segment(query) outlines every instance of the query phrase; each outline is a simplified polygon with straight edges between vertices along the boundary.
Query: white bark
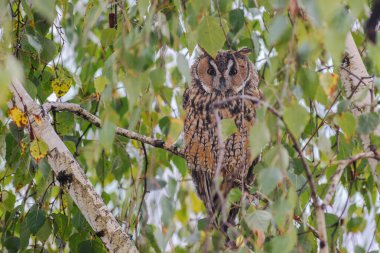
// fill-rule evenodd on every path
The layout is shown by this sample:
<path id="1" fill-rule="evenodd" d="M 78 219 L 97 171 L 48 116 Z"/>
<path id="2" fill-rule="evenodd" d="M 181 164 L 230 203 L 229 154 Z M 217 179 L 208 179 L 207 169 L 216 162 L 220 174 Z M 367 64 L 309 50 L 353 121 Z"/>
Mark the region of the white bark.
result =
<path id="1" fill-rule="evenodd" d="M 361 114 L 370 112 L 372 108 L 374 98 L 373 97 L 374 86 L 372 77 L 370 77 L 360 55 L 360 54 L 351 34 L 349 33 L 346 39 L 346 52 L 348 61 L 346 66 L 342 67 L 340 72 L 342 83 L 348 98 L 351 98 L 352 104 L 352 113 L 357 116 Z M 372 158 L 368 160 L 370 165 L 371 171 L 378 188 L 380 187 L 380 181 L 376 174 L 375 169 L 378 161 Z M 366 151 L 370 151 L 370 141 L 368 135 L 363 135 L 361 138 Z M 380 135 L 380 124 L 375 131 L 375 134 Z"/>
<path id="2" fill-rule="evenodd" d="M 28 94 L 20 82 L 15 81 L 9 86 L 14 95 L 16 105 L 21 111 L 26 108 L 28 115 L 38 115 L 42 118 L 42 122 L 38 125 L 35 121 L 30 122 L 34 134 L 38 139 L 42 140 L 48 145 L 49 149 L 47 157 L 48 162 L 54 171 L 57 178 L 61 185 L 70 195 L 90 225 L 101 239 L 109 252 L 139 252 L 133 242 L 126 233 L 123 232 L 121 227 L 113 215 L 108 209 L 99 195 L 95 191 L 92 185 L 83 172 L 80 166 L 73 156 L 56 133 L 51 125 L 48 117 L 44 112 L 41 106 L 36 103 Z M 32 120 L 33 116 L 28 118 Z"/>
<path id="3" fill-rule="evenodd" d="M 373 78 L 369 76 L 366 68 L 361 58 L 360 54 L 351 34 L 350 32 L 346 38 L 346 57 L 347 61 L 343 65 L 340 71 L 340 75 L 347 99 L 348 97 L 351 102 L 351 110 L 354 115 L 357 116 L 371 111 L 373 103 Z M 338 168 L 330 180 L 330 186 L 324 200 L 324 204 L 327 205 L 331 202 L 332 198 L 335 193 L 336 189 L 345 168 L 351 162 L 344 162 L 339 164 Z M 369 163 L 373 177 L 378 188 L 380 187 L 380 182 L 375 170 L 379 161 L 374 158 L 368 158 Z M 365 151 L 370 152 L 367 154 L 373 154 L 370 149 L 370 140 L 368 135 L 362 135 L 361 137 Z M 380 135 L 380 124 L 375 131 L 375 134 Z"/>

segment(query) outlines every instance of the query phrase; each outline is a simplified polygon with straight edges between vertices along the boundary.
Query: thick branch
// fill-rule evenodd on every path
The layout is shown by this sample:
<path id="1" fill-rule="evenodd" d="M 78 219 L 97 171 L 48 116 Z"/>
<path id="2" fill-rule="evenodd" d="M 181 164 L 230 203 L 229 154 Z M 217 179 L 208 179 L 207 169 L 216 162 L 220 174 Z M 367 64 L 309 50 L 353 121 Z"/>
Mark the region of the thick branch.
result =
<path id="1" fill-rule="evenodd" d="M 100 119 L 83 108 L 80 105 L 72 103 L 52 102 L 48 102 L 43 105 L 43 107 L 46 113 L 52 110 L 59 111 L 67 111 L 72 112 L 88 121 L 93 124 L 97 127 L 101 127 L 102 124 Z M 179 156 L 184 157 L 183 151 L 175 145 L 170 145 L 162 140 L 156 139 L 139 134 L 129 130 L 123 128 L 117 127 L 116 130 L 116 134 L 122 136 L 132 139 L 137 140 L 143 143 L 159 148 L 166 150 L 174 154 Z"/>
<path id="2" fill-rule="evenodd" d="M 123 232 L 120 225 L 104 203 L 100 196 L 96 193 L 92 185 L 83 172 L 81 167 L 56 133 L 51 125 L 48 117 L 41 108 L 29 95 L 24 88 L 22 84 L 16 81 L 9 86 L 14 96 L 15 106 L 24 111 L 29 115 L 35 115 L 41 118 L 41 122 L 30 122 L 32 131 L 35 137 L 45 142 L 49 148 L 47 157 L 47 160 L 56 175 L 61 187 L 68 192 L 90 225 L 103 242 L 109 252 L 138 252 L 133 242 L 126 233 Z"/>

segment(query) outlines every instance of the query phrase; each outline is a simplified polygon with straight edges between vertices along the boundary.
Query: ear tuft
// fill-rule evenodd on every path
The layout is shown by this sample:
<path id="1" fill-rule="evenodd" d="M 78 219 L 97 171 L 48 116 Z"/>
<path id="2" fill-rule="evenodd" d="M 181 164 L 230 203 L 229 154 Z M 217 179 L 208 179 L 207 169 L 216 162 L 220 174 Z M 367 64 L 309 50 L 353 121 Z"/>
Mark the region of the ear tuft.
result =
<path id="1" fill-rule="evenodd" d="M 253 51 L 251 49 L 247 48 L 243 48 L 241 49 L 237 52 L 243 55 L 248 55 Z"/>

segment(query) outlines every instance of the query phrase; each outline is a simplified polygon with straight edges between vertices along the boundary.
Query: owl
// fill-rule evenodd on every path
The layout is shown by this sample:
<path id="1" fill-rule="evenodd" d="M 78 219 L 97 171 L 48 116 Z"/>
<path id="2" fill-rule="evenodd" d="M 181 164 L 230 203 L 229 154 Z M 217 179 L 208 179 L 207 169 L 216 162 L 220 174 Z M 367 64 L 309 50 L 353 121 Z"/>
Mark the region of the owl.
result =
<path id="1" fill-rule="evenodd" d="M 250 129 L 253 125 L 255 120 L 255 111 L 257 104 L 249 100 L 241 98 L 241 95 L 261 98 L 258 86 L 259 79 L 253 63 L 248 59 L 249 49 L 245 48 L 237 51 L 230 50 L 226 51 L 219 51 L 215 58 L 211 57 L 206 51 L 202 50 L 202 53 L 191 67 L 192 82 L 190 87 L 185 90 L 183 97 L 183 106 L 185 111 L 184 134 L 184 144 L 185 157 L 193 179 L 198 195 L 204 203 L 210 220 L 213 225 L 226 231 L 228 226 L 232 225 L 239 210 L 237 206 L 232 206 L 228 213 L 228 218 L 221 222 L 217 221 L 221 213 L 222 201 L 233 187 L 243 187 L 253 158 L 250 155 L 248 138 Z M 229 118 L 236 126 L 236 131 L 225 139 L 220 137 L 220 122 Z M 221 184 L 216 184 L 216 177 L 221 178 Z"/>

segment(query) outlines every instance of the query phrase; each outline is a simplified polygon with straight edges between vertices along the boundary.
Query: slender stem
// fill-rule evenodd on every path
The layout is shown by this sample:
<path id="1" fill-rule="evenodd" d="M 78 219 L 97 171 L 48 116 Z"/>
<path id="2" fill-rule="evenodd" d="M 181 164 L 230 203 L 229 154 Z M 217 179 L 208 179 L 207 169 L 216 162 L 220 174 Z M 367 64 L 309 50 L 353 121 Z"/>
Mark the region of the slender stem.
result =
<path id="1" fill-rule="evenodd" d="M 162 140 L 149 137 L 140 134 L 123 128 L 117 127 L 116 130 L 116 134 L 122 136 L 139 141 L 152 146 L 166 150 L 172 153 L 181 157 L 185 157 L 183 151 L 178 147 L 174 145 L 170 145 Z M 101 120 L 96 116 L 92 114 L 85 109 L 80 106 L 80 105 L 72 103 L 54 102 L 48 102 L 43 105 L 44 110 L 46 113 L 54 109 L 56 111 L 67 111 L 72 112 L 93 124 L 94 126 L 98 127 L 102 126 Z"/>

